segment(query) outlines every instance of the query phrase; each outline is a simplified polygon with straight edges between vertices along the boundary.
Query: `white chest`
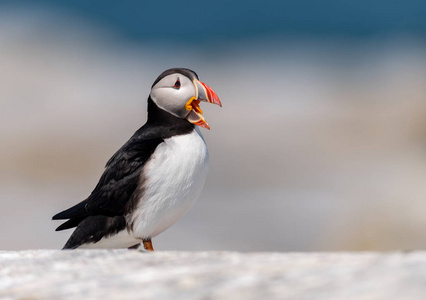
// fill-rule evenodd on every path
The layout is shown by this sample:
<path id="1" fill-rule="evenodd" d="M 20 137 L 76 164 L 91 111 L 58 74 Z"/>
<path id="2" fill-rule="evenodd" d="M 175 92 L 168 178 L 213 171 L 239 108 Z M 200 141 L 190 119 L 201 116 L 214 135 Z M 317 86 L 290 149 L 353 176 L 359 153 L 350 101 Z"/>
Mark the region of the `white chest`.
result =
<path id="1" fill-rule="evenodd" d="M 137 208 L 130 217 L 133 224 L 133 235 L 138 238 L 154 237 L 165 230 L 179 220 L 193 205 L 201 193 L 207 175 L 209 158 L 207 147 L 197 127 L 192 133 L 174 137 L 167 139 L 157 147 L 152 157 L 145 168 L 145 190 Z"/>

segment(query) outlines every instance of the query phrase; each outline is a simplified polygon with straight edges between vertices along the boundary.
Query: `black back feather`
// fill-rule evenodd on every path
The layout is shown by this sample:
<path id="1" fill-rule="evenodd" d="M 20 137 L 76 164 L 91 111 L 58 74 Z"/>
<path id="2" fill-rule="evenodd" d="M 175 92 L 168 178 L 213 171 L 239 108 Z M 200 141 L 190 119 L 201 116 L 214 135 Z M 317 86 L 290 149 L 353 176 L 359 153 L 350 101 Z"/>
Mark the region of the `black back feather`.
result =
<path id="1" fill-rule="evenodd" d="M 175 116 L 157 107 L 149 96 L 148 101 L 148 119 L 145 125 L 135 132 L 133 136 L 110 158 L 98 183 L 88 198 L 74 206 L 55 215 L 52 219 L 70 219 L 58 227 L 57 231 L 77 227 L 64 248 L 75 248 L 87 242 L 96 242 L 102 239 L 101 235 L 107 234 L 108 230 L 101 230 L 102 226 L 111 225 L 114 230 L 123 229 L 121 221 L 125 223 L 123 214 L 129 210 L 128 205 L 134 206 L 135 202 L 130 200 L 140 199 L 142 195 L 135 194 L 142 193 L 144 189 L 137 189 L 139 184 L 144 185 L 143 169 L 158 145 L 168 138 L 173 136 L 187 134 L 193 131 L 194 125 L 186 120 Z M 110 217 L 119 217 L 112 222 Z"/>

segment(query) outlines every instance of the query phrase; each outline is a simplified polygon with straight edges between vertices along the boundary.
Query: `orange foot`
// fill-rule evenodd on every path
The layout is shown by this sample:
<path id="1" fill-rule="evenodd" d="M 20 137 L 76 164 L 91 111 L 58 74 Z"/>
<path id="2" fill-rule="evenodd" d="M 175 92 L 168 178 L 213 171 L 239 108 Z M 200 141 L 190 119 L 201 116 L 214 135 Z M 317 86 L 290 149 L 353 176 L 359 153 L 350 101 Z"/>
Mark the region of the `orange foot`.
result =
<path id="1" fill-rule="evenodd" d="M 153 248 L 151 239 L 150 238 L 148 239 L 144 239 L 143 242 L 144 249 L 150 251 L 154 251 L 154 248 Z"/>

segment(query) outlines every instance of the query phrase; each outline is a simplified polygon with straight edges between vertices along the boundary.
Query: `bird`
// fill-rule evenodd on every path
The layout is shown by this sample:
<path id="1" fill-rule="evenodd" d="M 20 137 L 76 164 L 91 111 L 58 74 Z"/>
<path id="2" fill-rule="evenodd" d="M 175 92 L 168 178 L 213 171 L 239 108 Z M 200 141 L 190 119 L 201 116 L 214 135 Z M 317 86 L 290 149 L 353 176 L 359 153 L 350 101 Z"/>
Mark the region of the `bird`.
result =
<path id="1" fill-rule="evenodd" d="M 194 71 L 184 68 L 172 68 L 161 73 L 153 83 L 147 102 L 147 121 L 107 162 L 104 170 L 96 186 L 86 199 L 71 207 L 53 216 L 52 220 L 67 220 L 55 230 L 75 229 L 62 249 L 93 248 L 120 248 L 139 249 L 145 251 L 153 251 L 152 238 L 163 232 L 179 220 L 193 205 L 202 191 L 207 175 L 209 160 L 209 153 L 200 128 L 211 129 L 204 117 L 199 103 L 205 102 L 222 106 L 218 96 L 208 85 L 200 81 L 198 76 Z"/>

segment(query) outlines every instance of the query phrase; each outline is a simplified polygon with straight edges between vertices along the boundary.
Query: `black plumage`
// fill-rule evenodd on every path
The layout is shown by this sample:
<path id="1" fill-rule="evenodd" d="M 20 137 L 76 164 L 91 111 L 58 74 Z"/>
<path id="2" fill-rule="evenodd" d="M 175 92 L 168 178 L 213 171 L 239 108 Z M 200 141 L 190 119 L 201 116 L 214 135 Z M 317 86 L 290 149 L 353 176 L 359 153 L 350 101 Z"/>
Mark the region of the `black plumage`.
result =
<path id="1" fill-rule="evenodd" d="M 90 243 L 95 243 L 101 240 L 102 238 L 111 236 L 125 229 L 126 223 L 124 216 L 110 217 L 105 216 L 101 215 L 95 216 L 90 216 L 83 219 L 80 224 L 68 240 L 63 248 L 64 249 L 74 249 L 78 247 L 83 244 Z"/>
<path id="2" fill-rule="evenodd" d="M 107 217 L 123 216 L 126 213 L 130 213 L 143 192 L 143 188 L 137 189 L 138 185 L 143 185 L 143 168 L 158 145 L 168 138 L 189 133 L 194 130 L 194 125 L 189 122 L 185 119 L 179 118 L 161 109 L 154 104 L 150 97 L 148 100 L 148 119 L 145 125 L 140 128 L 110 159 L 107 163 L 104 171 L 98 183 L 88 198 L 74 206 L 53 216 L 53 220 L 62 219 L 70 219 L 56 229 L 61 230 L 72 228 L 77 226 L 82 222 L 93 223 L 99 221 L 103 216 L 102 222 L 106 222 Z M 75 230 L 67 245 L 74 248 L 86 242 L 85 234 L 89 233 L 89 228 L 96 226 L 101 230 L 102 226 L 96 225 L 83 224 L 79 227 L 88 227 L 84 230 Z M 106 236 L 112 231 L 118 230 L 113 226 L 106 226 L 102 235 Z M 95 219 L 89 218 L 89 216 L 101 216 Z M 79 245 L 74 244 L 71 240 L 76 241 Z"/>
<path id="3" fill-rule="evenodd" d="M 102 239 L 116 234 L 123 230 L 132 228 L 132 224 L 126 224 L 125 216 L 132 213 L 143 196 L 145 185 L 144 168 L 158 146 L 166 139 L 179 135 L 190 134 L 194 129 L 194 125 L 185 118 L 178 117 L 158 107 L 149 95 L 148 102 L 148 120 L 109 160 L 99 181 L 89 197 L 72 207 L 53 216 L 53 220 L 68 220 L 56 229 L 58 231 L 77 227 L 65 245 L 63 249 L 74 249 L 86 243 L 96 243 Z M 197 74 L 189 69 L 176 68 L 164 71 L 154 82 L 152 86 L 156 85 L 161 79 L 171 74 L 180 73 L 193 81 L 198 78 Z"/>
<path id="4" fill-rule="evenodd" d="M 160 80 L 168 75 L 179 73 L 185 76 L 191 80 L 191 81 L 194 79 L 198 79 L 198 75 L 193 71 L 188 69 L 182 68 L 174 68 L 166 70 L 161 74 L 159 75 L 152 85 L 153 88 Z"/>

